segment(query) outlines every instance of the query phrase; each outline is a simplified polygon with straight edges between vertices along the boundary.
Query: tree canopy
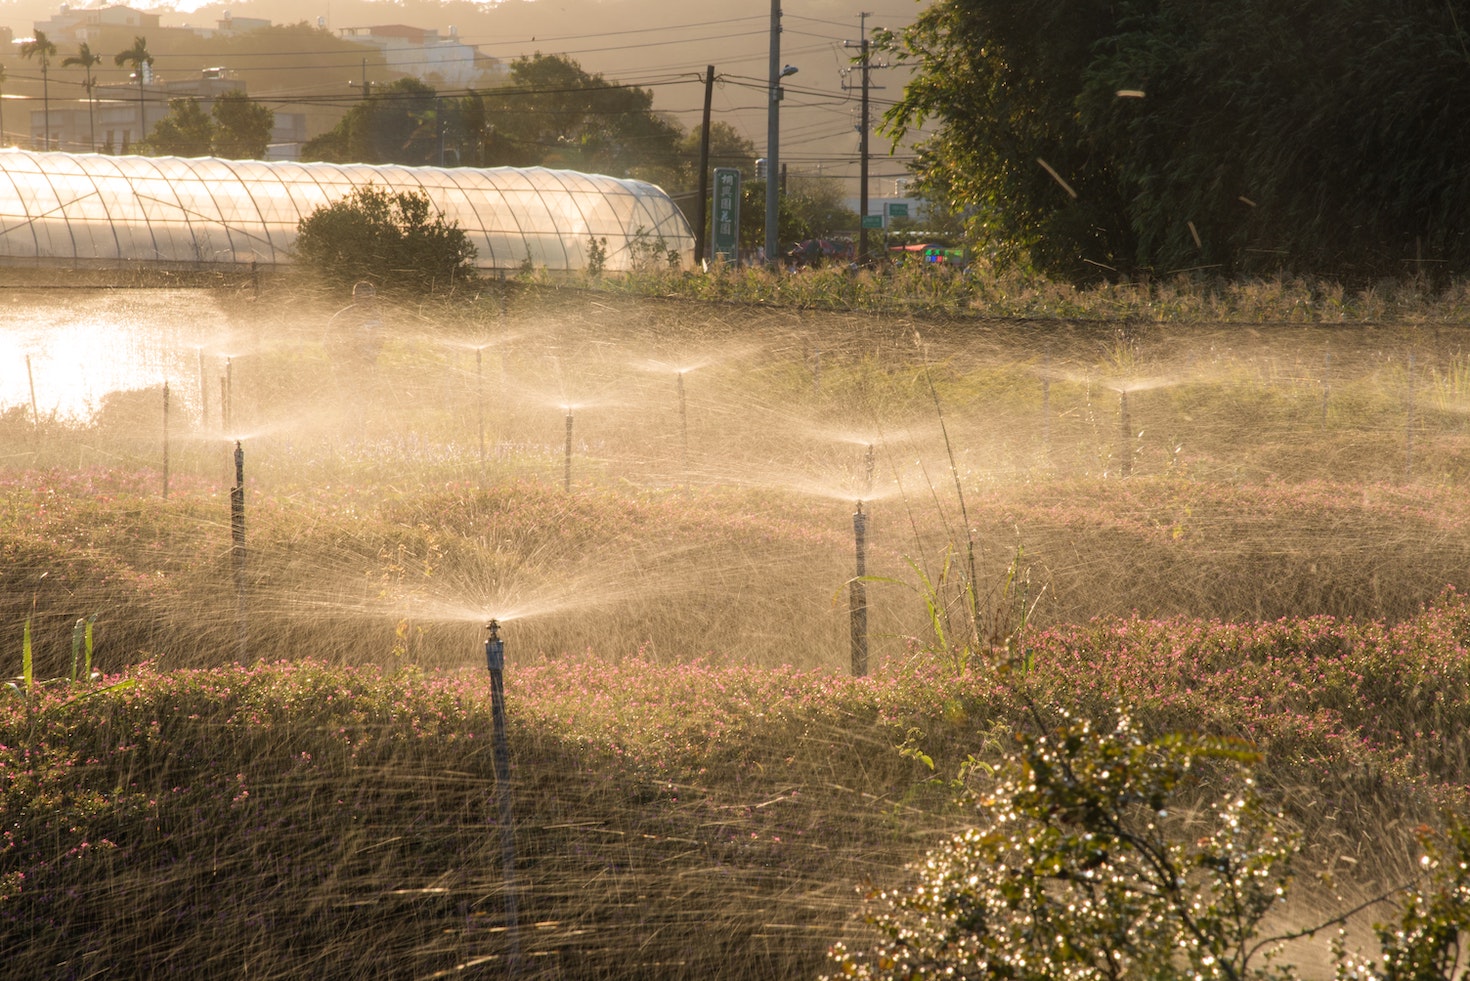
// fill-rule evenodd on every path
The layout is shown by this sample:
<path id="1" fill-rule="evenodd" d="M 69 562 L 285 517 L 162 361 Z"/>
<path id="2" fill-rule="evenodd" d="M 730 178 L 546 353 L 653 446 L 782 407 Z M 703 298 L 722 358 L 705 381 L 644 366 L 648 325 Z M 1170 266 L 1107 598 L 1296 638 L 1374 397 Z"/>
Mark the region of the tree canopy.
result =
<path id="1" fill-rule="evenodd" d="M 571 57 L 538 54 L 513 61 L 506 85 L 482 93 L 483 123 L 480 158 L 483 166 L 544 166 L 574 169 L 661 182 L 677 171 L 682 127 L 652 109 L 652 91 L 608 81 L 599 74 L 589 74 Z"/>
<path id="2" fill-rule="evenodd" d="M 1470 98 L 1470 40 L 1453 4 L 1437 0 L 1312 0 L 1289 4 L 1260 0 L 1219 3 L 1177 0 L 934 0 L 909 29 L 878 35 L 878 48 L 915 71 L 902 96 L 883 118 L 891 139 L 916 138 L 918 180 L 925 193 L 968 217 L 971 235 L 996 258 L 1070 276 L 1209 268 L 1228 274 L 1283 270 L 1344 275 L 1380 275 L 1411 270 L 1470 270 L 1470 134 L 1458 114 Z"/>
<path id="3" fill-rule="evenodd" d="M 232 159 L 264 159 L 274 122 L 273 112 L 249 99 L 242 91 L 222 93 L 214 102 L 207 115 L 196 98 L 171 99 L 169 114 L 155 125 L 145 141 L 137 146 L 137 152 L 153 155 L 214 156 Z"/>
<path id="4" fill-rule="evenodd" d="M 439 162 L 439 120 L 445 100 L 440 100 L 434 88 L 414 78 L 404 77 L 386 85 L 372 87 L 366 98 L 349 110 L 335 128 L 303 144 L 301 159 L 340 163 L 432 165 Z"/>

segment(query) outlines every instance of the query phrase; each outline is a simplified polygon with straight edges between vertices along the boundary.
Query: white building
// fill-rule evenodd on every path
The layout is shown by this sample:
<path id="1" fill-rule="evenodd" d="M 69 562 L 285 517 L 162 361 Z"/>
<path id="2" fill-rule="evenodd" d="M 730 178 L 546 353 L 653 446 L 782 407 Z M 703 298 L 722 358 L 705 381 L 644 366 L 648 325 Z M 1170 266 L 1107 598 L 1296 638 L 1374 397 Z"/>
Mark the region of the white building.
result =
<path id="1" fill-rule="evenodd" d="M 340 28 L 338 34 L 344 40 L 373 48 L 381 52 L 387 68 L 419 79 L 437 88 L 465 88 L 484 83 L 483 75 L 495 73 L 499 67 L 499 61 L 483 54 L 474 46 L 460 42 L 456 28 L 449 27 L 449 38 L 441 38 L 437 29 L 426 29 L 402 25 L 377 25 L 379 26 Z"/>

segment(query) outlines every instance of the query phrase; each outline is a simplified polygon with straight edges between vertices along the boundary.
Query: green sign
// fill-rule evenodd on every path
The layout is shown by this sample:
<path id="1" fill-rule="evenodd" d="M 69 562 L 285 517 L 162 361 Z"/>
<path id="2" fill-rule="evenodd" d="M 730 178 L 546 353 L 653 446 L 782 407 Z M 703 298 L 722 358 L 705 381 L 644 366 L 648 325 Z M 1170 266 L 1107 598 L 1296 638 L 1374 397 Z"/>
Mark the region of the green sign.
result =
<path id="1" fill-rule="evenodd" d="M 734 263 L 738 257 L 740 218 L 740 171 L 735 168 L 716 168 L 714 172 L 713 207 L 714 214 L 711 230 L 712 256 L 727 263 Z"/>
<path id="2" fill-rule="evenodd" d="M 884 226 L 884 220 L 882 215 L 864 215 L 861 220 L 861 227 L 867 229 L 882 229 Z"/>
<path id="3" fill-rule="evenodd" d="M 905 218 L 909 217 L 908 202 L 889 202 L 887 205 L 887 212 L 889 217 L 894 218 Z"/>

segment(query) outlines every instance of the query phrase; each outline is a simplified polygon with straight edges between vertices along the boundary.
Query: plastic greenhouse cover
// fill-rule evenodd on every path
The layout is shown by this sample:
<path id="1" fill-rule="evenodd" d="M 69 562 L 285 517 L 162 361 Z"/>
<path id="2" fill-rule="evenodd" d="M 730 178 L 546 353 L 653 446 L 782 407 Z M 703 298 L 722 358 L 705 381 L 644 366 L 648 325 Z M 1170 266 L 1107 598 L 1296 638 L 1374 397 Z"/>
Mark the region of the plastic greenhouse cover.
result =
<path id="1" fill-rule="evenodd" d="M 690 261 L 694 236 L 681 211 L 662 189 L 641 181 L 543 168 L 444 168 L 55 153 L 0 148 L 0 259 L 78 265 L 152 262 L 195 265 L 289 263 L 299 222 L 317 209 L 337 202 L 368 183 L 382 190 L 422 192 L 445 218 L 465 231 L 477 251 L 476 265 L 484 269 L 515 269 L 527 262 L 554 272 L 584 269 L 588 241 L 607 239 L 605 269 L 626 270 L 655 244 Z"/>

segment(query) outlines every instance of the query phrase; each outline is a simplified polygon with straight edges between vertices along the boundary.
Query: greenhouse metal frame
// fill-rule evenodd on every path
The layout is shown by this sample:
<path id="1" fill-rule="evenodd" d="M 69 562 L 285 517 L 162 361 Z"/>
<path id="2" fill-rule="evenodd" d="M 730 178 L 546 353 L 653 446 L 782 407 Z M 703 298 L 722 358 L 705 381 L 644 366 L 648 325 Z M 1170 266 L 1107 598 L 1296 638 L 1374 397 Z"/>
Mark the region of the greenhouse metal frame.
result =
<path id="1" fill-rule="evenodd" d="M 421 192 L 438 212 L 465 232 L 477 253 L 475 265 L 482 270 L 544 269 L 551 272 L 586 270 L 594 243 L 605 239 L 603 269 L 622 272 L 647 261 L 690 263 L 694 241 L 689 224 L 671 198 L 657 186 L 639 181 L 547 168 L 443 168 L 40 152 L 0 148 L 0 263 L 82 267 L 156 264 L 177 267 L 289 265 L 300 220 L 368 185 L 387 192 Z"/>

